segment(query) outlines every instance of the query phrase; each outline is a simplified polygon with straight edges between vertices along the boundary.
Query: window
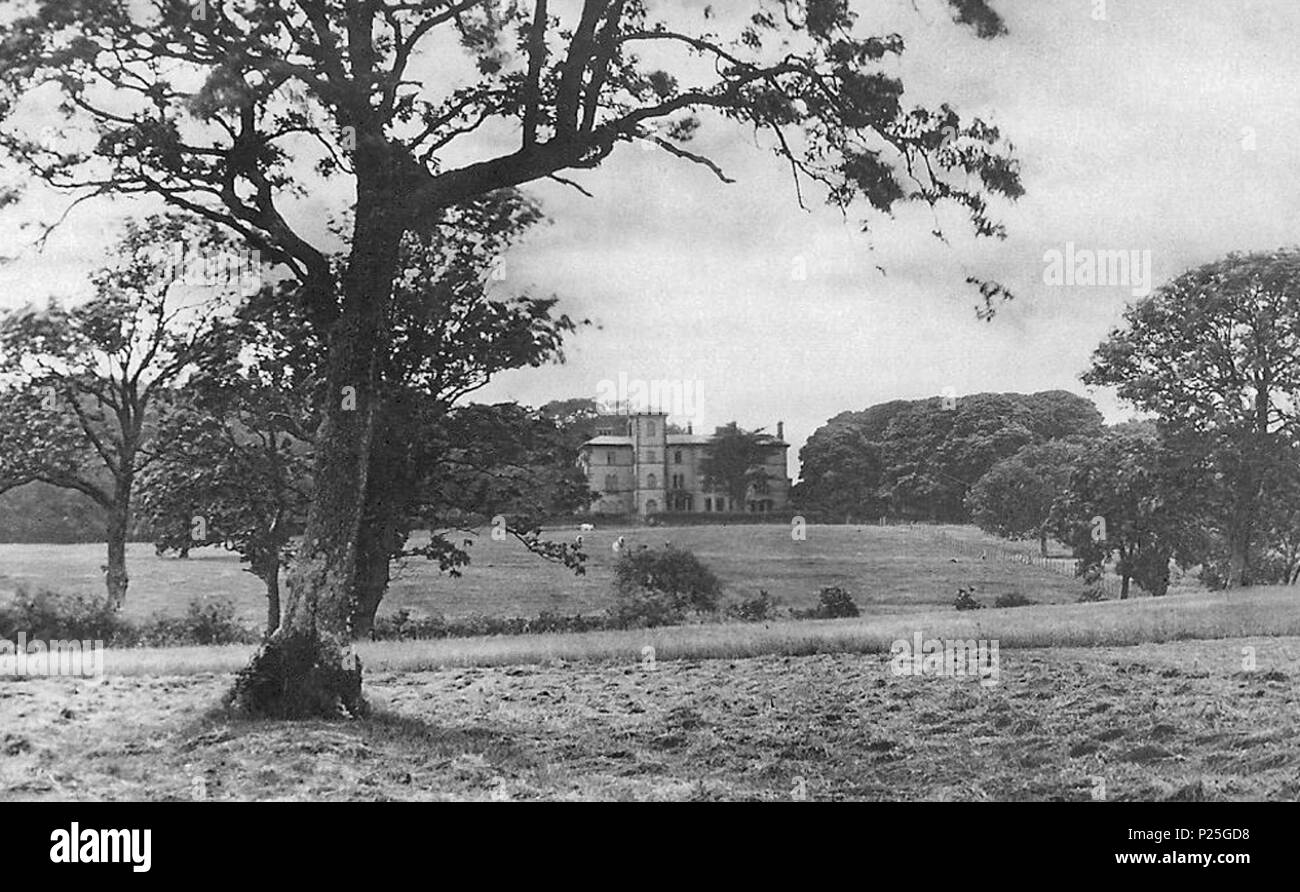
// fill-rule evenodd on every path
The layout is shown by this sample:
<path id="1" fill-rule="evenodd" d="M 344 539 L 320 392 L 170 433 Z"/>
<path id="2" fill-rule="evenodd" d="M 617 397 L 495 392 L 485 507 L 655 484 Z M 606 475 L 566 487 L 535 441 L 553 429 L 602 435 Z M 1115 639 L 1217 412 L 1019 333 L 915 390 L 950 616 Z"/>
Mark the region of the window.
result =
<path id="1" fill-rule="evenodd" d="M 652 489 L 657 488 L 657 477 L 654 473 L 650 473 L 647 477 L 647 488 Z"/>
<path id="2" fill-rule="evenodd" d="M 712 511 L 712 498 L 705 498 L 704 503 L 704 509 L 707 513 Z"/>
<path id="3" fill-rule="evenodd" d="M 652 463 L 657 461 L 657 450 L 651 449 L 647 451 L 647 461 Z"/>
<path id="4" fill-rule="evenodd" d="M 608 450 L 606 454 L 607 460 L 607 464 L 611 465 L 615 464 L 614 456 L 614 452 Z"/>
<path id="5" fill-rule="evenodd" d="M 616 492 L 618 488 L 618 479 L 616 474 L 606 474 L 604 481 L 604 491 L 611 493 Z"/>
<path id="6" fill-rule="evenodd" d="M 656 423 L 652 421 L 647 423 L 647 435 L 651 437 L 656 436 Z"/>
<path id="7" fill-rule="evenodd" d="M 654 513 L 658 512 L 658 505 L 657 500 L 651 499 L 646 502 L 646 510 L 647 514 Z"/>
<path id="8" fill-rule="evenodd" d="M 674 454 L 674 464 L 682 464 L 682 452 L 678 449 Z"/>

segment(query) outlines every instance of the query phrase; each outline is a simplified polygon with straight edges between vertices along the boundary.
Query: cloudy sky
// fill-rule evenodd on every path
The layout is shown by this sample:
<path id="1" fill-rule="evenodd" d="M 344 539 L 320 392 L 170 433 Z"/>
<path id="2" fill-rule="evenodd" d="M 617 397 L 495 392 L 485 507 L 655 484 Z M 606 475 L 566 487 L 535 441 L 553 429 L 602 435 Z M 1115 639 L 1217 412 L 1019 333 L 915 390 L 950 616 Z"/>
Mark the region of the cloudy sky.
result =
<path id="1" fill-rule="evenodd" d="M 1011 34 L 988 43 L 950 24 L 940 0 L 877 0 L 862 22 L 905 34 L 909 48 L 896 67 L 909 89 L 904 101 L 932 105 L 945 100 L 1000 127 L 1015 147 L 1027 193 L 1019 202 L 994 207 L 1010 236 L 1000 243 L 968 236 L 955 209 L 939 213 L 950 242 L 930 236 L 936 219 L 927 208 L 902 209 L 892 221 L 875 220 L 870 239 L 859 233 L 860 213 L 846 219 L 814 199 L 801 211 L 787 170 L 752 135 L 723 124 L 707 124 L 694 149 L 712 156 L 738 182 L 724 185 L 705 169 L 636 146 L 620 148 L 602 168 L 574 176 L 595 198 L 550 182 L 532 189 L 552 219 L 507 259 L 505 287 L 558 295 L 566 312 L 598 323 L 571 340 L 565 365 L 504 375 L 479 397 L 536 405 L 554 398 L 596 395 L 603 380 L 670 380 L 690 385 L 698 395 L 697 429 L 736 419 L 742 426 L 772 428 L 782 419 L 794 452 L 821 423 L 838 412 L 897 398 L 986 391 L 1086 390 L 1078 379 L 1092 351 L 1134 298 L 1131 287 L 1047 285 L 1044 258 L 1048 251 L 1111 249 L 1150 252 L 1154 284 L 1230 251 L 1274 248 L 1300 242 L 1300 52 L 1300 5 L 1293 0 L 1045 0 L 998 3 Z M 52 293 L 75 294 L 84 273 L 85 248 L 106 227 L 82 218 L 38 256 L 12 236 L 6 252 L 19 258 L 0 270 L 0 305 L 14 305 Z M 977 320 L 967 275 L 1000 280 L 1018 295 L 991 323 Z M 1130 414 L 1106 392 L 1090 393 L 1112 421 Z"/>

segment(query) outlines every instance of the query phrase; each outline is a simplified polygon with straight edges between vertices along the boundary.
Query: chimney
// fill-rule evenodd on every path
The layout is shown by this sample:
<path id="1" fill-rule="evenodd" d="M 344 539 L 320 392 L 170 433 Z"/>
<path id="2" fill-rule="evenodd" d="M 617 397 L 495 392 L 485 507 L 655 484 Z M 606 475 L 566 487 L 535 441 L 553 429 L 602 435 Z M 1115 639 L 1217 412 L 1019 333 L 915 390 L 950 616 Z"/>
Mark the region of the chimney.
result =
<path id="1" fill-rule="evenodd" d="M 779 440 L 784 441 L 783 421 L 778 421 L 777 426 L 777 439 Z"/>

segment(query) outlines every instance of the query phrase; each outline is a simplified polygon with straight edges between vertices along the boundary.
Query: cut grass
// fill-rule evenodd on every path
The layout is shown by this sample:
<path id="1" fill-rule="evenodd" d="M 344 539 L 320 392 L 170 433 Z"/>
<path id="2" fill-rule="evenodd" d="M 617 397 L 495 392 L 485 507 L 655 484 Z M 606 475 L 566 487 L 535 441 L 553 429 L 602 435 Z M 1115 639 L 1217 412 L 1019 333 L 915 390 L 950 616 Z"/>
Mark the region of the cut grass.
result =
<path id="1" fill-rule="evenodd" d="M 909 639 L 918 631 L 928 638 L 997 640 L 1002 648 L 1126 646 L 1182 640 L 1300 635 L 1300 591 L 1289 587 L 1266 588 L 1084 604 L 1051 605 L 963 612 L 952 610 L 835 620 L 711 624 L 622 631 L 387 642 L 359 642 L 358 653 L 369 671 L 412 671 L 456 667 L 544 664 L 552 661 L 642 664 L 652 647 L 655 661 L 686 659 L 731 659 L 769 655 L 799 656 L 816 654 L 888 652 L 894 640 Z M 105 653 L 105 672 L 109 675 L 176 675 L 235 671 L 245 665 L 253 649 L 247 646 L 119 650 Z"/>

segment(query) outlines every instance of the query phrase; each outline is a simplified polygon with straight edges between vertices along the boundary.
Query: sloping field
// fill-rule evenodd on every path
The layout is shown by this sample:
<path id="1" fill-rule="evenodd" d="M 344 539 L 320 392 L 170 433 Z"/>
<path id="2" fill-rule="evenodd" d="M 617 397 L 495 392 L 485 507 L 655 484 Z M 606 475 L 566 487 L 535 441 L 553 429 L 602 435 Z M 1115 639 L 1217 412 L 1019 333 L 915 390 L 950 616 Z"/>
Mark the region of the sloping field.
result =
<path id="1" fill-rule="evenodd" d="M 609 605 L 615 539 L 624 534 L 629 546 L 659 546 L 669 541 L 693 550 L 722 578 L 731 597 L 748 598 L 765 589 L 787 606 L 803 608 L 815 605 L 820 587 L 834 585 L 848 588 L 866 615 L 895 614 L 951 605 L 958 587 L 975 585 L 977 597 L 991 604 L 998 595 L 1016 593 L 1043 603 L 1070 603 L 1082 592 L 1081 582 L 1046 569 L 978 557 L 940 537 L 943 533 L 970 545 L 984 543 L 991 549 L 1035 551 L 1037 543 L 1011 543 L 985 536 L 973 527 L 809 526 L 805 540 L 794 540 L 787 526 L 736 525 L 596 530 L 582 535 L 590 557 L 587 574 L 578 577 L 529 553 L 516 542 L 494 542 L 488 537 L 472 537 L 472 563 L 460 580 L 443 576 L 427 561 L 412 561 L 398 571 L 380 614 L 406 609 L 417 615 L 442 614 L 449 618 L 472 616 L 535 616 L 543 611 L 571 614 L 596 612 Z M 262 624 L 265 611 L 262 585 L 231 554 L 214 549 L 195 550 L 187 560 L 156 556 L 151 545 L 136 543 L 128 547 L 129 588 L 126 610 L 128 617 L 141 618 L 155 612 L 182 614 L 191 598 L 231 599 L 248 625 Z M 102 596 L 103 545 L 0 545 L 0 598 L 21 585 Z M 578 533 L 572 528 L 552 534 L 569 540 Z"/>

